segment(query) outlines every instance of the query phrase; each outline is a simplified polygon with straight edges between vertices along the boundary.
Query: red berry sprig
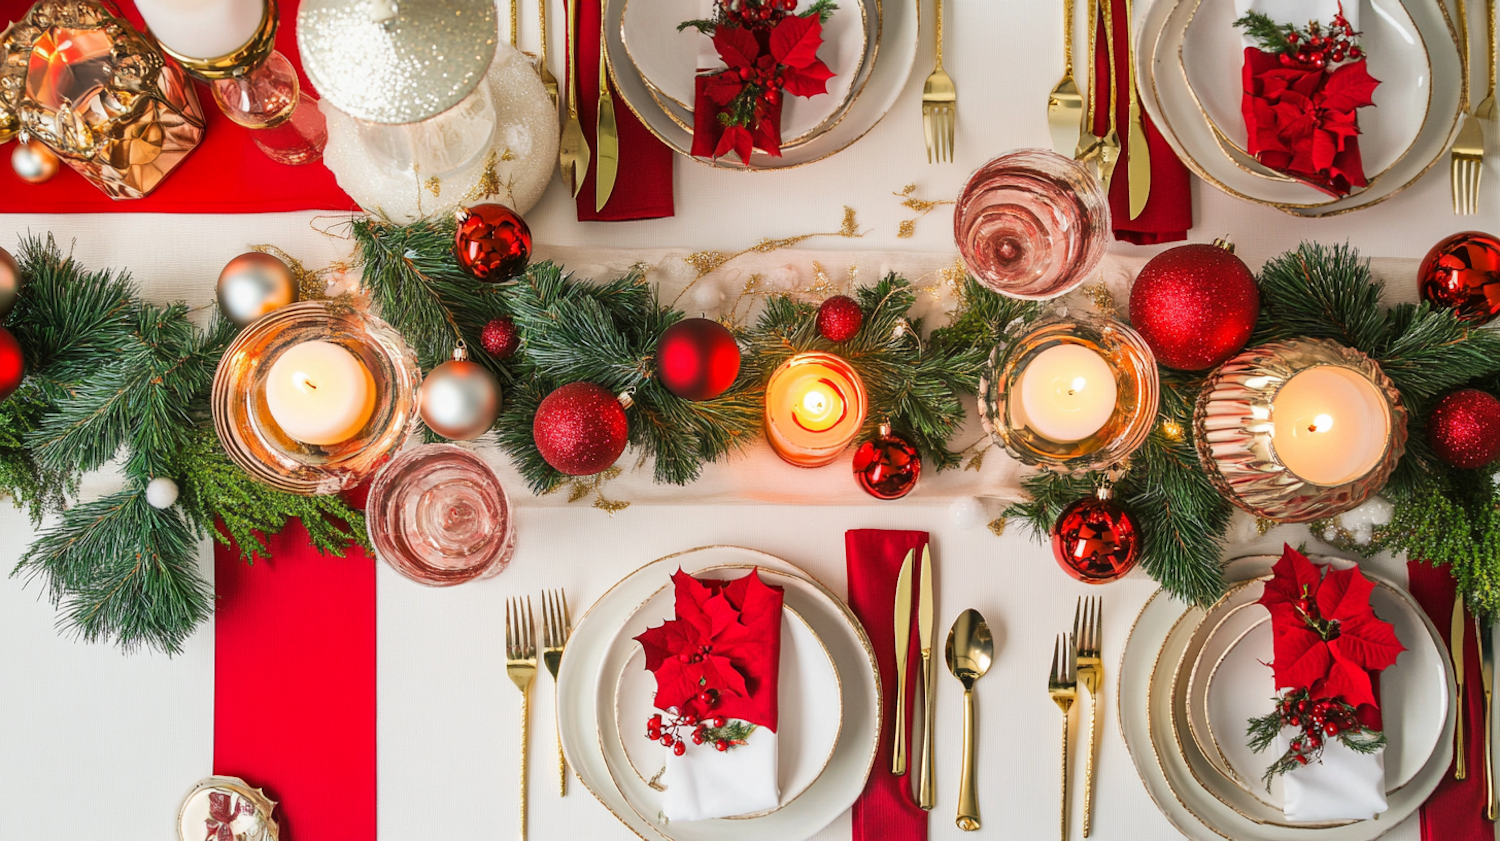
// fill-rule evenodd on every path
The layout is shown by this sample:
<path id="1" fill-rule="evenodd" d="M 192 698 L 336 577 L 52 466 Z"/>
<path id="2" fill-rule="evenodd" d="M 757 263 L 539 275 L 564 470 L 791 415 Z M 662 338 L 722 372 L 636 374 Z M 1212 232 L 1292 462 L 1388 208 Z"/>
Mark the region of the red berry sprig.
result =
<path id="1" fill-rule="evenodd" d="M 1261 49 L 1276 54 L 1282 66 L 1322 69 L 1347 60 L 1354 61 L 1364 58 L 1366 54 L 1356 41 L 1360 33 L 1352 28 L 1340 5 L 1339 11 L 1326 26 L 1314 19 L 1302 30 L 1290 24 L 1278 24 L 1263 13 L 1251 12 L 1235 21 L 1235 26 L 1246 29 L 1250 36 L 1260 42 Z"/>
<path id="2" fill-rule="evenodd" d="M 1275 700 L 1275 710 L 1267 716 L 1251 720 L 1249 745 L 1256 753 L 1268 746 L 1288 727 L 1298 732 L 1290 738 L 1286 751 L 1266 771 L 1264 779 L 1268 787 L 1274 776 L 1318 760 L 1327 744 L 1336 739 L 1345 746 L 1360 753 L 1370 753 L 1386 744 L 1385 733 L 1366 728 L 1356 716 L 1356 709 L 1339 698 L 1313 698 L 1307 689 L 1292 692 Z"/>
<path id="3" fill-rule="evenodd" d="M 704 717 L 696 720 L 693 715 L 669 713 L 669 719 L 657 713 L 647 719 L 646 737 L 671 750 L 678 756 L 685 755 L 688 741 L 697 746 L 709 744 L 722 753 L 745 743 L 756 725 L 741 721 L 732 722 L 723 716 Z M 713 692 L 712 703 L 717 704 L 717 693 Z"/>

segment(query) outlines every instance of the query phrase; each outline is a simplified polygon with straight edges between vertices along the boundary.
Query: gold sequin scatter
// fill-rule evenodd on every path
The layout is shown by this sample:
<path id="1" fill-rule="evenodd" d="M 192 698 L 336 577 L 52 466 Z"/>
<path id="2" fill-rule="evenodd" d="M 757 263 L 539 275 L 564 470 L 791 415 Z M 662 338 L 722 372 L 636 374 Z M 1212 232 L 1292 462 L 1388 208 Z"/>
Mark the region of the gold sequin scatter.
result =
<path id="1" fill-rule="evenodd" d="M 1112 316 L 1119 316 L 1118 307 L 1112 294 L 1104 282 L 1096 282 L 1085 287 L 1084 291 L 1090 299 L 1094 307 L 1102 314 Z"/>
<path id="2" fill-rule="evenodd" d="M 1269 531 L 1279 525 L 1276 521 L 1265 518 L 1256 518 L 1256 528 L 1258 535 L 1263 536 Z"/>
<path id="3" fill-rule="evenodd" d="M 764 238 L 752 246 L 737 252 L 707 251 L 694 252 L 683 260 L 695 269 L 696 275 L 673 300 L 671 306 L 675 308 L 681 300 L 701 279 L 734 260 L 751 253 L 766 254 L 791 247 L 813 238 L 827 236 L 835 236 L 845 238 L 858 238 L 864 236 L 859 231 L 856 214 L 852 208 L 845 206 L 842 226 L 838 232 L 819 232 L 783 238 Z M 751 292 L 748 284 L 741 298 Z"/>
<path id="4" fill-rule="evenodd" d="M 482 172 L 477 182 L 464 196 L 465 201 L 475 201 L 496 196 L 504 189 L 509 193 L 509 185 L 501 185 L 498 173 L 498 160 L 496 152 L 492 149 L 488 154 Z M 509 155 L 509 148 L 504 152 Z"/>
<path id="5" fill-rule="evenodd" d="M 949 200 L 926 200 L 915 196 L 916 184 L 908 184 L 899 192 L 892 194 L 902 200 L 901 205 L 918 214 L 915 219 L 903 220 L 899 223 L 897 237 L 902 238 L 911 238 L 915 233 L 916 222 L 937 207 L 944 205 L 951 205 L 956 202 Z"/>
<path id="6" fill-rule="evenodd" d="M 516 156 L 509 147 L 505 147 L 500 154 L 499 160 L 507 162 L 517 160 Z"/>
<path id="7" fill-rule="evenodd" d="M 592 506 L 611 514 L 629 507 L 631 503 L 627 501 L 615 500 L 604 495 L 602 487 L 605 483 L 623 475 L 623 470 L 617 466 L 612 466 L 599 473 L 589 476 L 571 478 L 547 490 L 545 494 L 555 493 L 565 487 L 568 489 L 568 503 L 575 503 L 593 495 Z"/>
<path id="8" fill-rule="evenodd" d="M 900 238 L 911 238 L 915 233 L 915 227 L 916 219 L 911 220 L 904 220 L 899 223 L 897 236 Z"/>
<path id="9" fill-rule="evenodd" d="M 1003 536 L 1007 522 L 1006 517 L 1002 516 L 991 521 L 987 525 L 988 528 L 996 537 Z"/>
<path id="10" fill-rule="evenodd" d="M 843 222 L 839 236 L 846 238 L 857 238 L 862 236 L 858 229 L 856 218 L 856 214 L 853 208 L 845 205 Z"/>
<path id="11" fill-rule="evenodd" d="M 1183 441 L 1184 433 L 1182 426 L 1175 421 L 1170 420 L 1162 421 L 1161 428 L 1162 434 L 1171 441 Z"/>
<path id="12" fill-rule="evenodd" d="M 434 176 L 428 179 L 424 184 L 433 197 L 439 197 L 441 193 L 441 181 L 438 177 Z"/>

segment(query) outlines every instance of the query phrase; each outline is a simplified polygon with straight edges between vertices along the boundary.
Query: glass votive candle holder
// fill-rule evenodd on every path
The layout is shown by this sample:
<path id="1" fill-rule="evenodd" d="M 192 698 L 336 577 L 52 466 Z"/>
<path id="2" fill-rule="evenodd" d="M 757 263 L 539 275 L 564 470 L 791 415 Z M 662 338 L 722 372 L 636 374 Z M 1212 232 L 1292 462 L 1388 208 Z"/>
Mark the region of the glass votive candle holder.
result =
<path id="1" fill-rule="evenodd" d="M 790 464 L 802 467 L 819 467 L 833 462 L 860 431 L 866 418 L 868 398 L 864 384 L 853 367 L 840 357 L 824 352 L 806 352 L 795 355 L 783 363 L 772 374 L 766 386 L 765 419 L 766 436 L 779 456 Z"/>

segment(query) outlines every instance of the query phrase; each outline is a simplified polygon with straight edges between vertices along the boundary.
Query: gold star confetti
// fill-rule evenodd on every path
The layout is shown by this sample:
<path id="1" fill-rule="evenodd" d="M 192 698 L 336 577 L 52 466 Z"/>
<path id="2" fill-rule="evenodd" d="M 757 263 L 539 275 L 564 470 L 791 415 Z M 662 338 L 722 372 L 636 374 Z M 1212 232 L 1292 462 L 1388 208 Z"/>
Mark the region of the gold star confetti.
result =
<path id="1" fill-rule="evenodd" d="M 1275 521 L 1270 519 L 1257 517 L 1256 522 L 1256 528 L 1257 532 L 1260 536 L 1264 536 L 1267 532 L 1274 528 L 1279 524 Z"/>
<path id="2" fill-rule="evenodd" d="M 1006 517 L 1002 516 L 991 521 L 987 525 L 988 528 L 996 537 L 1003 536 L 1007 523 Z"/>
<path id="3" fill-rule="evenodd" d="M 434 176 L 428 179 L 425 183 L 427 190 L 435 197 L 439 197 L 441 193 L 441 181 L 438 177 Z"/>

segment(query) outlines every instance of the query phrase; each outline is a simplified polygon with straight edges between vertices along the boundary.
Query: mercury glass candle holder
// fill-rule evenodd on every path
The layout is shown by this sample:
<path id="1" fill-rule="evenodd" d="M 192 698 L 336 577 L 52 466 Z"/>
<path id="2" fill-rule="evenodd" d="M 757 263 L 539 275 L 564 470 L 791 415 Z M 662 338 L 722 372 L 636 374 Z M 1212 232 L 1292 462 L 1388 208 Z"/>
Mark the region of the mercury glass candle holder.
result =
<path id="1" fill-rule="evenodd" d="M 404 576 L 429 586 L 449 586 L 496 575 L 505 569 L 514 553 L 515 529 L 509 497 L 489 465 L 472 451 L 449 444 L 428 444 L 402 454 L 382 469 L 372 484 L 366 507 L 368 532 L 378 557 Z"/>
<path id="2" fill-rule="evenodd" d="M 773 448 L 783 460 L 800 467 L 819 467 L 833 462 L 855 437 L 863 426 L 868 408 L 868 398 L 864 384 L 855 369 L 840 357 L 824 352 L 807 352 L 792 356 L 774 371 L 767 383 L 764 414 L 766 435 Z"/>
<path id="3" fill-rule="evenodd" d="M 405 442 L 417 413 L 417 389 L 422 379 L 416 356 L 396 330 L 361 307 L 333 301 L 317 300 L 292 304 L 268 314 L 244 329 L 224 354 L 214 377 L 211 403 L 216 432 L 229 457 L 253 477 L 280 490 L 300 494 L 333 494 L 356 486 L 387 462 Z M 270 413 L 266 396 L 267 375 L 279 356 L 289 348 L 316 339 L 341 345 L 363 363 L 373 378 L 376 393 L 375 408 L 365 426 L 351 438 L 324 447 L 295 440 L 280 429 Z"/>
<path id="4" fill-rule="evenodd" d="M 1330 517 L 1357 507 L 1385 485 L 1405 449 L 1408 417 L 1397 389 L 1371 357 L 1327 339 L 1295 339 L 1258 346 L 1231 358 L 1209 376 L 1197 400 L 1194 417 L 1197 452 L 1209 479 L 1228 500 L 1256 516 L 1280 522 L 1304 522 Z M 1310 395 L 1294 395 L 1287 387 L 1294 377 L 1323 368 L 1325 385 Z M 1315 436 L 1323 425 L 1349 433 L 1338 442 L 1296 441 L 1284 440 L 1279 453 L 1277 435 L 1290 439 L 1305 431 Z M 1287 415 L 1290 400 L 1306 403 L 1310 399 L 1327 401 L 1327 411 Z M 1301 463 L 1287 464 L 1294 454 Z"/>
<path id="5" fill-rule="evenodd" d="M 1120 463 L 1144 443 L 1155 422 L 1159 403 L 1159 375 L 1154 356 L 1140 335 L 1120 321 L 1105 318 L 1057 316 L 1038 320 L 1022 335 L 995 348 L 980 378 L 979 405 L 982 425 L 997 443 L 1023 463 L 1071 474 L 1108 469 Z M 1043 353 L 1064 346 L 1074 346 L 1096 354 L 1113 377 L 1114 405 L 1097 429 L 1081 437 L 1063 441 L 1047 436 L 1036 418 L 1029 417 L 1021 400 L 1021 383 Z"/>

